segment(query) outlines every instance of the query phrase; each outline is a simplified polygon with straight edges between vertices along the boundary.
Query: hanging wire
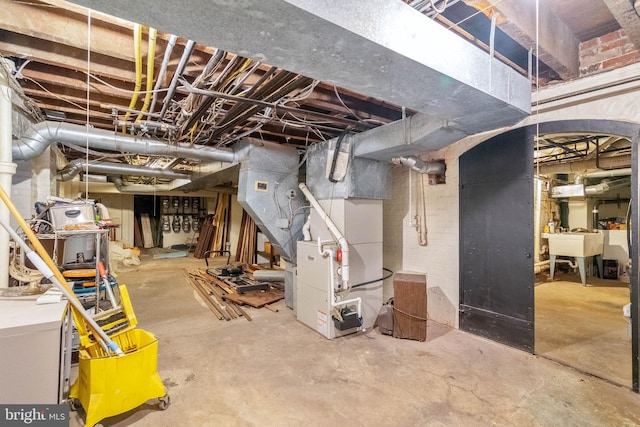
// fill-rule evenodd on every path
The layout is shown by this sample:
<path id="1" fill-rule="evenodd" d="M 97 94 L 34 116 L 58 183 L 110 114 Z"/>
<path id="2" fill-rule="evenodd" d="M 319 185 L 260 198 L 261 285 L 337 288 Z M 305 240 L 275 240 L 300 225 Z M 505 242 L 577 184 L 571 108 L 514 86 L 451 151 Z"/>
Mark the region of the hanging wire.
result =
<path id="1" fill-rule="evenodd" d="M 37 81 L 29 77 L 23 76 L 21 76 L 21 78 L 31 82 L 38 86 L 44 91 L 50 95 L 79 109 L 83 111 L 87 111 L 85 107 L 79 104 L 64 98 L 61 96 L 51 91 L 42 85 Z"/>
<path id="2" fill-rule="evenodd" d="M 91 9 L 88 9 L 87 20 L 87 76 L 86 83 L 87 87 L 86 94 L 86 143 L 85 147 L 87 151 L 85 155 L 85 176 L 88 175 L 89 161 L 89 137 L 90 115 L 90 86 L 91 56 Z M 89 196 L 89 180 L 85 179 L 85 200 L 88 200 Z"/>
<path id="3" fill-rule="evenodd" d="M 441 9 L 438 9 L 435 5 L 435 4 L 437 0 L 429 0 L 432 10 L 439 14 L 443 13 L 446 10 L 447 6 L 448 0 L 444 0 L 443 3 L 443 5 Z"/>
<path id="4" fill-rule="evenodd" d="M 453 24 L 446 29 L 450 29 L 449 30 L 453 28 L 459 27 L 462 23 L 476 16 L 481 13 L 483 13 L 487 10 L 499 3 L 503 1 L 504 0 L 496 0 L 485 7 L 479 10 L 473 14 L 465 18 L 458 22 Z M 537 3 L 538 0 L 536 0 Z"/>
<path id="5" fill-rule="evenodd" d="M 536 79 L 535 83 L 536 87 L 536 112 L 535 116 L 536 132 L 536 152 L 539 152 L 540 145 L 539 110 L 539 0 L 536 0 L 535 6 L 536 8 L 535 18 L 536 24 L 536 43 L 535 47 L 536 53 Z M 536 175 L 539 176 L 540 174 L 540 164 L 539 160 L 536 164 Z"/>
<path id="6" fill-rule="evenodd" d="M 111 84 L 87 71 L 81 70 L 80 71 L 87 75 L 88 78 L 95 80 L 114 90 L 128 94 L 143 94 L 152 93 L 150 94 L 167 92 L 170 89 L 165 88 L 154 90 L 144 91 L 142 90 L 138 91 L 121 88 Z"/>

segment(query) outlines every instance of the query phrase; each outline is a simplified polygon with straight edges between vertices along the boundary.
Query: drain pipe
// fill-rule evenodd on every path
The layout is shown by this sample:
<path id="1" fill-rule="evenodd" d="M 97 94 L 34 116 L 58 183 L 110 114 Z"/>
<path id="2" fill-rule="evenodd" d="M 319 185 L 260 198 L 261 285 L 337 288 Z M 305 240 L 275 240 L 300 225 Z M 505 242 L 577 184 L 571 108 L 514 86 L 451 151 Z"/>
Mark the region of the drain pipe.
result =
<path id="1" fill-rule="evenodd" d="M 69 181 L 79 174 L 81 171 L 86 170 L 93 173 L 105 175 L 131 175 L 152 177 L 172 179 L 190 179 L 190 175 L 169 170 L 148 168 L 148 167 L 134 165 L 102 162 L 85 163 L 85 159 L 77 159 L 68 163 L 68 165 L 57 174 L 60 181 Z"/>
<path id="2" fill-rule="evenodd" d="M 546 261 L 536 262 L 534 265 L 534 274 L 538 274 L 542 272 L 550 269 L 550 260 L 544 260 Z"/>
<path id="3" fill-rule="evenodd" d="M 159 140 L 150 139 L 115 133 L 115 132 L 62 122 L 45 121 L 33 125 L 29 133 L 13 143 L 12 151 L 14 160 L 29 160 L 42 154 L 53 142 L 57 142 L 85 147 L 87 142 L 91 148 L 127 153 L 134 153 L 210 161 L 233 163 L 237 160 L 233 149 L 221 147 L 195 146 L 185 143 L 171 145 Z"/>
<path id="4" fill-rule="evenodd" d="M 330 265 L 330 278 L 328 292 L 331 299 L 331 307 L 335 308 L 355 303 L 357 307 L 357 315 L 360 320 L 362 317 L 362 300 L 360 297 L 344 300 L 338 300 L 336 294 L 334 274 L 334 251 L 330 249 L 324 249 L 322 244 L 329 243 L 334 244 L 333 241 L 322 242 L 319 237 L 317 242 L 320 255 L 324 258 L 328 257 Z M 343 287 L 343 291 L 348 289 Z"/>
<path id="5" fill-rule="evenodd" d="M 349 288 L 349 250 L 348 243 L 345 238 L 312 194 L 304 183 L 300 183 L 299 186 L 300 189 L 320 216 L 333 236 L 337 240 L 341 250 L 342 250 L 342 265 L 340 273 L 343 281 L 343 288 Z"/>
<path id="6" fill-rule="evenodd" d="M 9 84 L 8 78 L 6 74 L 6 69 L 0 64 L 0 175 L 0 186 L 4 189 L 7 194 L 11 194 L 12 177 L 16 172 L 16 164 L 12 162 L 12 106 L 11 97 L 12 93 Z M 10 253 L 9 249 L 10 235 L 4 228 L 0 228 L 0 271 L 4 271 L 6 274 L 0 274 L 0 288 L 8 288 L 9 284 L 9 277 L 8 277 Z M 11 218 L 9 209 L 3 203 L 0 207 L 0 218 L 4 223 L 8 224 Z"/>

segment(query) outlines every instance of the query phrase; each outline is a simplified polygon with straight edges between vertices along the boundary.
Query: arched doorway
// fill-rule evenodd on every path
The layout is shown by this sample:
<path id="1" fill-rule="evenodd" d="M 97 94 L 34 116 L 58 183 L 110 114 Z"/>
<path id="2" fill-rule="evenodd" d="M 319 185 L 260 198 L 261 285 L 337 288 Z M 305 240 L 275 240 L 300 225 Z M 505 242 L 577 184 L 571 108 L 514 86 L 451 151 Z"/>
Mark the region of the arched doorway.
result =
<path id="1" fill-rule="evenodd" d="M 460 329 L 531 352 L 535 349 L 535 335 L 533 255 L 533 162 L 534 142 L 537 135 L 556 133 L 584 132 L 625 136 L 632 141 L 633 153 L 631 199 L 631 224 L 638 224 L 638 185 L 637 150 L 640 124 L 603 120 L 570 120 L 544 123 L 516 129 L 494 137 L 466 152 L 460 158 Z M 632 388 L 638 392 L 638 276 L 637 269 L 639 233 L 632 233 L 630 253 L 633 264 L 630 281 L 632 308 L 632 356 Z"/>

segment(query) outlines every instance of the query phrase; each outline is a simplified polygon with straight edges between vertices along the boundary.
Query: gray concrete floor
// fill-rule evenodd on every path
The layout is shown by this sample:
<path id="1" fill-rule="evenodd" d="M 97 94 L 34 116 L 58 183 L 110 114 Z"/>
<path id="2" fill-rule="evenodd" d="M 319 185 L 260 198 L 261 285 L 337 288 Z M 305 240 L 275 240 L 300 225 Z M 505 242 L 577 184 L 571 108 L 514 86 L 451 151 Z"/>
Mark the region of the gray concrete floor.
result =
<path id="1" fill-rule="evenodd" d="M 555 281 L 540 284 L 535 287 L 535 349 L 537 354 L 548 357 L 589 373 L 628 387 L 632 386 L 631 343 L 627 321 L 623 315 L 622 307 L 630 301 L 629 284 L 613 280 L 606 280 L 590 277 L 586 286 L 582 286 L 578 274 L 561 274 Z"/>
<path id="2" fill-rule="evenodd" d="M 262 309 L 249 309 L 252 322 L 241 318 L 227 322 L 216 319 L 196 296 L 184 278 L 182 268 L 204 267 L 204 262 L 190 258 L 159 260 L 143 257 L 143 265 L 121 269 L 118 281 L 128 285 L 140 327 L 156 334 L 159 339 L 158 369 L 173 403 L 166 411 L 160 411 L 153 400 L 127 413 L 102 420 L 104 426 L 405 426 L 625 426 L 640 425 L 640 396 L 623 387 L 583 374 L 547 359 L 528 354 L 430 321 L 427 342 L 403 340 L 381 335 L 375 330 L 329 341 L 296 320 L 294 314 L 280 302 L 278 313 Z M 82 412 L 72 414 L 71 426 L 82 426 Z"/>

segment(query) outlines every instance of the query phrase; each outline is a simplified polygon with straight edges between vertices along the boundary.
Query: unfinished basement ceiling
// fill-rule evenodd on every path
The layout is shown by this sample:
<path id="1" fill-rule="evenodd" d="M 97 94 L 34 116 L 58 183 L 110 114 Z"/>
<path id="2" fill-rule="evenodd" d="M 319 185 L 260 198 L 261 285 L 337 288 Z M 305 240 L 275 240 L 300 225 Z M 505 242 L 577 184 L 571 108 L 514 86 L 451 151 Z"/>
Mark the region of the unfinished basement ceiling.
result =
<path id="1" fill-rule="evenodd" d="M 631 142 L 628 138 L 610 135 L 590 134 L 547 134 L 539 137 L 535 148 L 537 152 L 535 161 L 540 164 L 549 163 L 565 162 L 579 159 L 583 160 L 601 158 L 611 158 L 617 156 L 625 156 L 630 157 L 632 149 Z"/>
<path id="2" fill-rule="evenodd" d="M 163 140 L 171 144 L 182 143 L 220 147 L 230 146 L 245 136 L 303 148 L 320 141 L 333 138 L 345 132 L 358 133 L 413 115 L 417 110 L 397 101 L 335 86 L 329 80 L 321 81 L 262 62 L 260 58 L 244 56 L 209 45 L 183 38 L 190 31 L 185 24 L 173 36 L 159 28 L 156 35 L 151 28 L 93 11 L 90 16 L 84 7 L 58 0 L 2 0 L 3 17 L 0 27 L 0 53 L 15 62 L 15 75 L 26 96 L 34 102 L 41 116 L 117 132 Z M 530 23 L 519 16 L 505 16 L 507 1 L 447 0 L 405 0 L 410 6 L 488 51 L 492 16 L 499 12 L 506 21 L 498 19 L 495 41 L 496 57 L 520 72 L 527 75 L 529 50 L 534 46 L 523 35 Z M 621 5 L 628 0 L 547 0 L 541 7 L 565 24 L 574 38 L 572 47 L 577 50 L 579 42 L 619 29 L 620 25 L 608 7 L 617 2 Z M 92 150 L 88 159 L 187 171 L 197 167 L 197 161 Z M 550 63 L 540 62 L 539 78 L 544 82 L 575 78 L 567 68 L 568 60 L 552 50 L 548 36 L 541 36 L 539 47 Z M 148 7 L 143 2 L 129 3 L 121 15 L 153 21 L 163 18 L 165 8 L 161 0 Z M 59 146 L 68 161 L 86 157 L 83 148 Z M 207 3 L 209 9 L 228 7 L 235 2 L 221 0 Z M 389 75 L 390 86 L 407 81 L 411 76 Z M 310 38 L 321 50 L 323 41 L 320 35 L 300 34 L 300 38 Z M 102 3 L 103 7 L 118 8 L 117 2 Z M 141 92 L 135 100 L 134 91 L 146 92 L 156 91 L 148 96 Z M 529 11 L 535 2 L 527 2 Z M 90 37 L 91 50 L 86 49 Z M 514 32 L 514 26 L 523 30 Z"/>

